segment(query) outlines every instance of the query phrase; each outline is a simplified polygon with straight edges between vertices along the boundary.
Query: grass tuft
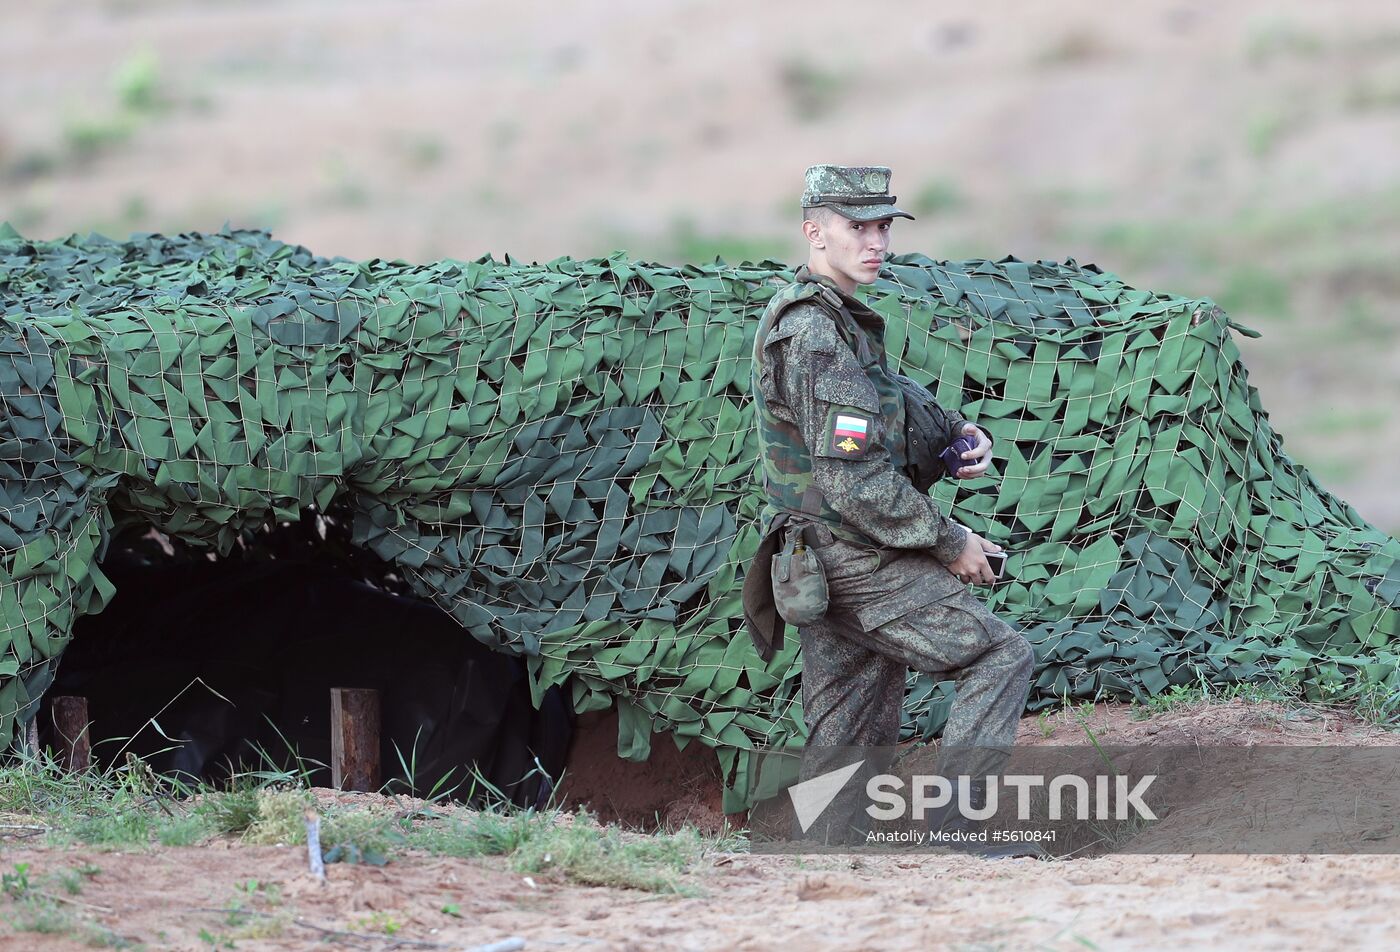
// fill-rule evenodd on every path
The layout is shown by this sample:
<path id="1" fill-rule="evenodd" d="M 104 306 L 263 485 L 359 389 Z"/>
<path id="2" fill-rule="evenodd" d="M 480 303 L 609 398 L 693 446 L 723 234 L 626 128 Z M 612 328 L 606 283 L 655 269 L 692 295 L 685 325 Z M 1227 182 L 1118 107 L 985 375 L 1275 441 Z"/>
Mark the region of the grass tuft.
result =
<path id="1" fill-rule="evenodd" d="M 842 74 L 814 65 L 805 58 L 794 56 L 784 61 L 779 68 L 778 79 L 791 111 L 799 121 L 808 122 L 822 119 L 832 113 L 840 104 L 846 90 L 850 85 Z"/>
<path id="2" fill-rule="evenodd" d="M 1193 709 L 1214 704 L 1227 704 L 1238 699 L 1253 703 L 1278 703 L 1293 707 L 1301 703 L 1299 696 L 1284 685 L 1266 682 L 1237 682 L 1222 686 L 1213 684 L 1203 678 L 1194 685 L 1174 685 L 1164 692 L 1142 700 L 1133 700 L 1130 716 L 1135 720 L 1145 720 L 1159 715 Z"/>
<path id="3" fill-rule="evenodd" d="M 567 826 L 552 822 L 540 835 L 527 840 L 514 855 L 515 866 L 523 872 L 536 873 L 558 872 L 572 881 L 587 885 L 606 886 L 694 896 L 696 889 L 680 878 L 704 853 L 704 839 L 692 827 L 670 834 L 628 835 L 616 827 L 599 827 L 586 821 L 586 813 Z"/>
<path id="4" fill-rule="evenodd" d="M 733 834 L 720 838 L 706 836 L 692 826 L 668 833 L 642 834 L 627 832 L 615 826 L 598 826 L 584 809 L 572 815 L 556 810 L 541 812 L 526 810 L 511 812 L 485 811 L 464 816 L 453 815 L 420 825 L 407 835 L 407 846 L 437 855 L 465 858 L 497 855 L 510 857 L 514 869 L 532 875 L 556 875 L 573 882 L 681 895 L 697 895 L 696 887 L 685 880 L 684 874 L 709 852 L 729 851 L 743 842 Z"/>
<path id="5" fill-rule="evenodd" d="M 316 805 L 314 797 L 308 788 L 275 786 L 256 790 L 254 798 L 256 813 L 252 821 L 243 831 L 243 838 L 246 842 L 265 845 L 293 845 L 306 843 L 305 812 Z"/>
<path id="6" fill-rule="evenodd" d="M 925 183 L 916 194 L 909 207 L 914 214 L 921 216 L 934 216 L 962 210 L 967 203 L 962 191 L 955 182 L 943 179 L 934 179 Z"/>
<path id="7" fill-rule="evenodd" d="M 240 834 L 249 829 L 259 818 L 258 788 L 242 780 L 235 779 L 228 790 L 207 792 L 194 807 L 194 812 L 203 818 L 213 831 L 220 834 Z"/>

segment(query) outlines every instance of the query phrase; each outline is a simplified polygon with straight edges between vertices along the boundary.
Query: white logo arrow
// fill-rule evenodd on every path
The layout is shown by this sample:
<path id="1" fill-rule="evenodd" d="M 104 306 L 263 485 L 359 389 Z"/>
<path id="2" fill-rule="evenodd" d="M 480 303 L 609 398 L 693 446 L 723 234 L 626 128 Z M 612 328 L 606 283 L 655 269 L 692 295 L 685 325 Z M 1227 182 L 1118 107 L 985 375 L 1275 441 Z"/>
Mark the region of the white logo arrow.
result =
<path id="1" fill-rule="evenodd" d="M 850 765 L 791 786 L 788 790 L 801 829 L 804 834 L 827 807 L 864 762 L 862 760 Z"/>

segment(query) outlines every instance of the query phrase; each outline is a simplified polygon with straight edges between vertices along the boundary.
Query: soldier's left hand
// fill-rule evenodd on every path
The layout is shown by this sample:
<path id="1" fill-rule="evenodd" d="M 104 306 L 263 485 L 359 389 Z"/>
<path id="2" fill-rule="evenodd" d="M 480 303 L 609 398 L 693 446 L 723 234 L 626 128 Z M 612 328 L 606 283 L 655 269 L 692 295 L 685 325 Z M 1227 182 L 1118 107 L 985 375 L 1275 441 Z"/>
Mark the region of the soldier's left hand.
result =
<path id="1" fill-rule="evenodd" d="M 992 441 L 981 428 L 971 423 L 966 423 L 962 431 L 963 435 L 975 437 L 978 443 L 974 448 L 961 454 L 963 459 L 968 460 L 968 464 L 959 468 L 957 478 L 962 479 L 978 478 L 986 472 L 992 460 Z"/>

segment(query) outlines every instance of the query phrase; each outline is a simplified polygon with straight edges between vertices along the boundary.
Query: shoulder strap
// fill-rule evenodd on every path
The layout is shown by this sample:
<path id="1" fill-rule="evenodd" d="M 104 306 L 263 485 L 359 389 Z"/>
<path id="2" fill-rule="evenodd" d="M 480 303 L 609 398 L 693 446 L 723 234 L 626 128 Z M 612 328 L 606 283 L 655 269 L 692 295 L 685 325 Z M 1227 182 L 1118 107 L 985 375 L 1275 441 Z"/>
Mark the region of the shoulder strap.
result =
<path id="1" fill-rule="evenodd" d="M 815 282 L 795 281 L 785 286 L 774 295 L 769 304 L 776 312 L 780 312 L 792 304 L 809 299 L 819 294 L 822 289 L 821 285 Z"/>
<path id="2" fill-rule="evenodd" d="M 788 285 L 778 292 L 769 303 L 768 308 L 771 318 L 769 325 L 769 339 L 775 339 L 774 332 L 778 330 L 782 315 L 795 305 L 807 301 L 820 304 L 820 287 L 809 282 L 801 282 Z M 785 333 L 777 333 L 776 340 L 789 335 Z"/>
<path id="3" fill-rule="evenodd" d="M 815 289 L 810 296 L 814 303 L 819 303 L 831 317 L 837 333 L 853 353 L 857 353 L 857 348 L 852 338 L 851 317 L 844 301 L 836 291 L 817 281 L 802 282 L 804 287 Z"/>

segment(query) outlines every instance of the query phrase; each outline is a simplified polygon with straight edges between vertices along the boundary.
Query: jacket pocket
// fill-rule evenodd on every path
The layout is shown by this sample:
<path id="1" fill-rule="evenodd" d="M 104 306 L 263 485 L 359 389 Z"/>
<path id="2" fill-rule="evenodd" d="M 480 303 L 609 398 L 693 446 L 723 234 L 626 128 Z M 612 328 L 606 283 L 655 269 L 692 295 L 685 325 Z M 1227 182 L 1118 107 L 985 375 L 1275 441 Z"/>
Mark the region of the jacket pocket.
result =
<path id="1" fill-rule="evenodd" d="M 853 612 L 863 631 L 871 632 L 909 613 L 964 590 L 966 586 L 946 570 L 933 569 L 908 584 L 854 609 Z"/>
<path id="2" fill-rule="evenodd" d="M 878 549 L 837 538 L 826 544 L 816 546 L 811 549 L 821 561 L 825 569 L 829 582 L 868 577 L 874 574 L 881 564 L 881 555 Z"/>

